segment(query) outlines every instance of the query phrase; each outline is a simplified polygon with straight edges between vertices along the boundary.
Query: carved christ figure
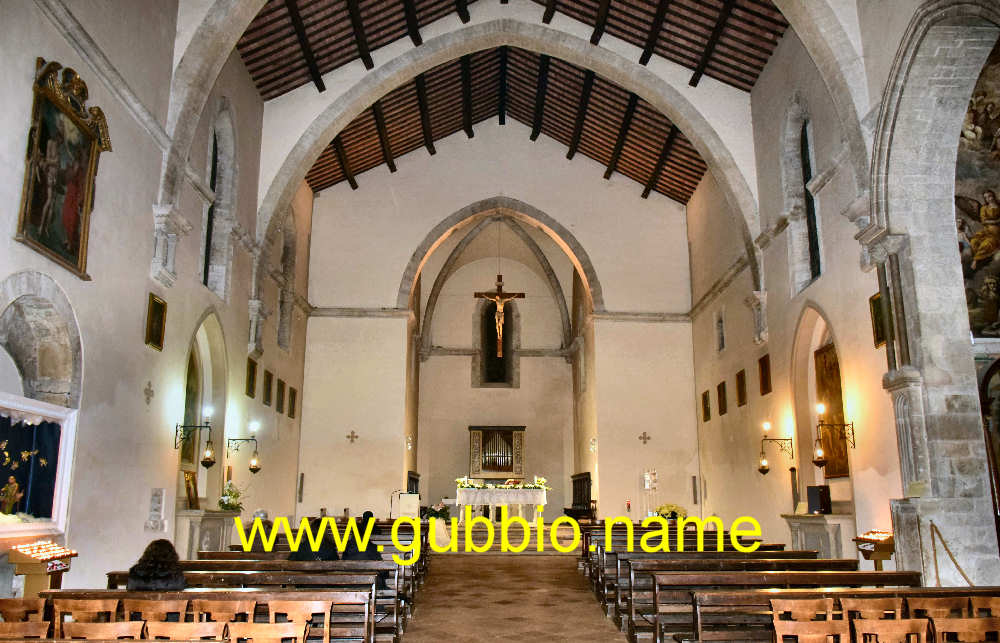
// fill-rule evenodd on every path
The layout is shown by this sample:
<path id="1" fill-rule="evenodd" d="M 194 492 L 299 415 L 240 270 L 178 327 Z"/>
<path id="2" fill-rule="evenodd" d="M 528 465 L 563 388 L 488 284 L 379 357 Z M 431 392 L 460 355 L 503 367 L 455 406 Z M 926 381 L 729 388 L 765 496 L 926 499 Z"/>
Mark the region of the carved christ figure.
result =
<path id="1" fill-rule="evenodd" d="M 503 281 L 502 274 L 497 274 L 496 291 L 480 292 L 473 293 L 475 298 L 482 298 L 496 303 L 495 321 L 497 336 L 497 357 L 503 357 L 502 347 L 504 316 L 504 308 L 506 303 L 514 299 L 525 297 L 525 293 L 505 293 L 503 290 Z"/>

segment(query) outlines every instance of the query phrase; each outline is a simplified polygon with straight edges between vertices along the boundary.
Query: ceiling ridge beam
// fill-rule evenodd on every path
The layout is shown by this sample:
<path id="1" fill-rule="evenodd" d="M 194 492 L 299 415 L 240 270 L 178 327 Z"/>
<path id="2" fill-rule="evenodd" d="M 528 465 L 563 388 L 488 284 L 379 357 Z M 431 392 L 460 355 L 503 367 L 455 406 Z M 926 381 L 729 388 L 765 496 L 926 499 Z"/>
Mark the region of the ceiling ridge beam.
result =
<path id="1" fill-rule="evenodd" d="M 462 56 L 460 60 L 463 103 L 463 128 L 469 139 L 474 137 L 472 118 L 472 101 L 471 54 L 467 54 Z"/>
<path id="2" fill-rule="evenodd" d="M 299 44 L 307 65 L 310 76 L 317 88 L 318 92 L 324 92 L 326 88 L 321 76 L 314 54 L 310 45 L 308 39 L 301 16 L 298 9 L 296 0 L 285 0 L 285 5 L 292 23 Z"/>
<path id="3" fill-rule="evenodd" d="M 539 68 L 536 89 L 535 106 L 532 130 L 530 136 L 530 140 L 535 141 L 541 132 L 545 98 L 547 92 L 548 80 L 548 74 L 550 62 L 550 56 L 544 54 L 540 56 Z"/>
<path id="4" fill-rule="evenodd" d="M 380 102 L 376 101 L 372 106 L 372 110 L 376 125 L 380 144 L 385 162 L 389 168 L 390 172 L 395 172 L 396 168 L 390 144 L 384 116 Z"/>
<path id="5" fill-rule="evenodd" d="M 689 82 L 689 86 L 696 87 L 700 81 L 718 43 L 735 4 L 735 0 L 725 0 L 717 21 L 700 60 Z"/>
<path id="6" fill-rule="evenodd" d="M 339 134 L 333 138 L 334 150 L 339 164 L 350 186 L 353 190 L 357 190 L 358 186 L 346 156 L 345 150 Z"/>
<path id="7" fill-rule="evenodd" d="M 437 152 L 434 147 L 427 101 L 425 80 L 423 74 L 418 74 L 414 80 L 417 96 L 424 144 L 430 154 L 433 155 Z"/>
<path id="8" fill-rule="evenodd" d="M 374 65 L 370 53 L 361 16 L 358 0 L 347 0 L 348 10 L 359 55 L 366 69 L 373 69 Z"/>
<path id="9" fill-rule="evenodd" d="M 462 23 L 464 24 L 470 22 L 470 17 L 468 9 L 468 5 L 467 0 L 456 0 L 455 5 L 456 5 L 456 9 Z"/>
<path id="10" fill-rule="evenodd" d="M 649 61 L 655 50 L 655 46 L 659 38 L 671 0 L 660 0 L 657 7 L 656 13 L 644 46 L 643 52 L 639 60 L 641 65 L 646 65 Z"/>
<path id="11" fill-rule="evenodd" d="M 604 179 L 609 179 L 617 168 L 637 106 L 638 98 L 637 94 L 631 92 L 612 155 L 607 168 L 604 174 Z"/>
<path id="12" fill-rule="evenodd" d="M 610 0 L 601 0 L 598 9 L 594 30 L 590 39 L 590 43 L 597 46 L 604 33 L 610 8 Z"/>
<path id="13" fill-rule="evenodd" d="M 642 198 L 647 198 L 658 182 L 678 136 L 679 130 L 676 125 L 672 124 L 668 135 L 662 148 L 654 169 L 646 183 L 642 194 Z"/>
<path id="14" fill-rule="evenodd" d="M 585 73 L 583 86 L 575 124 L 570 146 L 566 156 L 567 159 L 572 159 L 578 149 L 582 134 L 593 86 L 595 75 L 594 71 L 588 70 Z"/>
<path id="15" fill-rule="evenodd" d="M 504 125 L 506 120 L 508 85 L 508 47 L 503 45 L 500 49 L 499 93 L 498 98 L 498 119 L 500 125 Z"/>
<path id="16" fill-rule="evenodd" d="M 556 0 L 547 0 L 544 13 L 542 19 L 544 24 L 549 24 L 553 18 L 556 8 Z"/>
<path id="17" fill-rule="evenodd" d="M 415 0 L 403 0 L 404 10 L 408 34 L 415 46 L 419 46 L 423 43 L 419 28 L 419 24 L 416 11 Z"/>

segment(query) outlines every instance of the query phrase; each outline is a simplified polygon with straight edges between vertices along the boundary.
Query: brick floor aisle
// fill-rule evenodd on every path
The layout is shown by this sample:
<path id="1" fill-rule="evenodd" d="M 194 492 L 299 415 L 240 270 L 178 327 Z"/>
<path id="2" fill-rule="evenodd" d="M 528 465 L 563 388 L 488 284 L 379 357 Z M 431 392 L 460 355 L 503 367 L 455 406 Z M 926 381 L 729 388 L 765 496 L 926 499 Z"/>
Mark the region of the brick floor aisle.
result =
<path id="1" fill-rule="evenodd" d="M 612 620 L 605 617 L 586 580 L 576 569 L 576 556 L 488 554 L 434 554 L 426 584 L 419 593 L 416 613 L 403 637 L 404 643 L 425 643 L 499 641 L 626 641 L 627 637 L 617 631 Z"/>

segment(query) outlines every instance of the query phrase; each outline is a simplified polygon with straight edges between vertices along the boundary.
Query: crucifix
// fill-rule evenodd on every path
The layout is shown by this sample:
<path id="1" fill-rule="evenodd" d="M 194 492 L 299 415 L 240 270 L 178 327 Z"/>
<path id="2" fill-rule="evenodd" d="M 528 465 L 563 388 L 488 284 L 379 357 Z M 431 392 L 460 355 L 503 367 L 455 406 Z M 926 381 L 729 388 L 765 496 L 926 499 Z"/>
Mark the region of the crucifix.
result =
<path id="1" fill-rule="evenodd" d="M 497 357 L 503 357 L 502 348 L 503 329 L 504 319 L 504 308 L 506 303 L 514 299 L 525 297 L 525 293 L 507 293 L 503 291 L 503 278 L 502 274 L 497 274 L 496 291 L 478 292 L 474 292 L 474 297 L 493 301 L 496 305 L 495 321 L 497 336 Z"/>

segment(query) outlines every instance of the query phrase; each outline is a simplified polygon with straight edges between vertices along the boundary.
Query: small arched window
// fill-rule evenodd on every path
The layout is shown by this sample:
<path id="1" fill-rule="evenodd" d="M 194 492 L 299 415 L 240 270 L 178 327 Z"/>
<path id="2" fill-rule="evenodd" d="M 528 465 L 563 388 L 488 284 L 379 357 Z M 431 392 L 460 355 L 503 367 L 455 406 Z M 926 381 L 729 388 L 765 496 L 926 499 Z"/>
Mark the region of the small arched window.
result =
<path id="1" fill-rule="evenodd" d="M 228 295 L 233 254 L 232 233 L 235 226 L 235 194 L 237 170 L 235 148 L 235 133 L 228 101 L 222 99 L 219 112 L 211 132 L 207 179 L 214 196 L 205 211 L 202 256 L 202 284 L 226 301 Z"/>
<path id="2" fill-rule="evenodd" d="M 498 336 L 496 318 L 496 302 L 489 301 L 482 311 L 481 324 L 481 341 L 483 378 L 483 383 L 510 383 L 512 348 L 512 325 L 507 321 L 509 315 L 505 314 L 505 325 L 502 342 L 498 345 Z M 505 313 L 509 313 L 512 305 L 509 303 L 505 305 Z M 502 345 L 502 351 L 498 351 L 499 345 Z"/>
<path id="3" fill-rule="evenodd" d="M 808 186 L 813 177 L 812 160 L 812 150 L 810 138 L 810 125 L 808 120 L 804 120 L 800 132 L 800 159 L 802 174 L 802 182 L 809 260 L 810 280 L 820 277 L 821 271 L 819 240 L 819 234 L 816 213 L 815 200 Z"/>

